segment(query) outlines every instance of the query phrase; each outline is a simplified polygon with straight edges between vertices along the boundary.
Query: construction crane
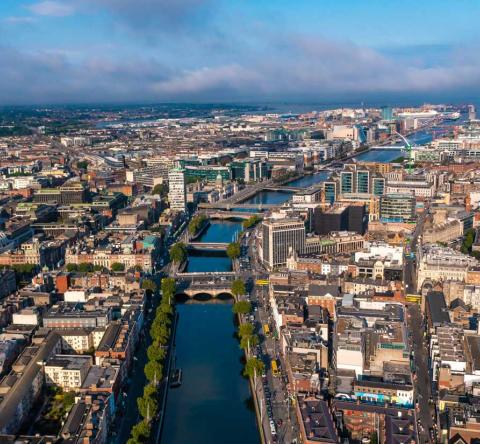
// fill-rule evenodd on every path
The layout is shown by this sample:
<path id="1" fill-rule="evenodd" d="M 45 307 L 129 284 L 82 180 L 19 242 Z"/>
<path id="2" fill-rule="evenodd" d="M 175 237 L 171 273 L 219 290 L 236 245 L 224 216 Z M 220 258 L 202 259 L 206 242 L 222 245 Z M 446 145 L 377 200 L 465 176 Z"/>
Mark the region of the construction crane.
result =
<path id="1" fill-rule="evenodd" d="M 394 130 L 394 134 L 398 135 L 405 143 L 405 149 L 407 153 L 408 157 L 407 162 L 407 170 L 409 174 L 413 174 L 413 167 L 412 150 L 412 146 L 411 144 L 405 136 Z"/>

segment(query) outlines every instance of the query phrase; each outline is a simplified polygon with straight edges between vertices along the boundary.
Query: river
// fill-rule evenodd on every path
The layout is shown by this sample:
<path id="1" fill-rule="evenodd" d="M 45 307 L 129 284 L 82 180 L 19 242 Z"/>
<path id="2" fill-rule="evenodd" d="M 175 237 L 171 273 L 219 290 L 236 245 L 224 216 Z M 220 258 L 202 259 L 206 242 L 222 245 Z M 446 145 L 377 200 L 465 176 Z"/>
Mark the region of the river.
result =
<path id="1" fill-rule="evenodd" d="M 212 444 L 226 442 L 236 444 L 259 444 L 259 436 L 254 412 L 250 406 L 250 394 L 248 380 L 241 375 L 243 367 L 241 360 L 243 354 L 235 337 L 235 326 L 230 303 L 197 303 L 177 304 L 179 319 L 175 341 L 176 347 L 176 366 L 183 370 L 183 379 L 181 387 L 169 390 L 161 440 L 163 444 Z M 231 261 L 225 256 L 209 252 L 198 255 L 189 256 L 188 271 L 231 271 Z M 203 235 L 199 237 L 198 242 L 230 242 L 241 228 L 241 222 L 222 221 L 212 223 Z"/>

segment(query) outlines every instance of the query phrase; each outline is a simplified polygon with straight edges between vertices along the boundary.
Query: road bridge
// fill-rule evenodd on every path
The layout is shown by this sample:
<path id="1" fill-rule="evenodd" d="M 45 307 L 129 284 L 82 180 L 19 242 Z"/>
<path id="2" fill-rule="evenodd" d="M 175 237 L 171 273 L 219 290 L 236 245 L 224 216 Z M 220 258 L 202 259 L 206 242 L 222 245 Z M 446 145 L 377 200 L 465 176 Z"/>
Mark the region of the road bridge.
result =
<path id="1" fill-rule="evenodd" d="M 221 210 L 215 210 L 207 210 L 206 213 L 211 219 L 248 219 L 253 216 L 263 217 L 263 213 L 259 212 L 251 211 L 237 211 L 231 210 L 233 211 Z"/>
<path id="2" fill-rule="evenodd" d="M 222 296 L 233 297 L 231 290 L 232 281 L 236 274 L 225 276 L 211 276 L 211 273 L 208 273 L 209 276 L 201 274 L 201 277 L 197 274 L 194 276 L 184 276 L 186 275 L 191 275 L 187 273 L 177 274 L 176 291 L 176 296 L 185 295 L 191 298 L 206 295 L 210 297 L 215 298 Z"/>
<path id="3" fill-rule="evenodd" d="M 230 243 L 218 242 L 190 242 L 186 245 L 188 249 L 197 250 L 222 251 L 226 251 L 229 244 Z"/>
<path id="4" fill-rule="evenodd" d="M 203 203 L 203 202 L 198 205 L 199 209 L 217 209 L 231 211 L 229 210 L 234 210 L 239 208 L 246 209 L 250 209 L 259 211 L 272 209 L 277 208 L 282 204 L 250 204 L 234 203 L 236 204 L 221 201 L 214 203 Z"/>

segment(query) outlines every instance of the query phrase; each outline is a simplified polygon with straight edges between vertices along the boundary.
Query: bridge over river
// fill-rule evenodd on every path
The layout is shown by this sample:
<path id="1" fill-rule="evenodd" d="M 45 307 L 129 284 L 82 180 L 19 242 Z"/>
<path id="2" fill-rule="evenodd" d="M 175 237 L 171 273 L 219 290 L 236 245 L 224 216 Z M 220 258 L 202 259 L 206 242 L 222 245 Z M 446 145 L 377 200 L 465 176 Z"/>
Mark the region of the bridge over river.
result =
<path id="1" fill-rule="evenodd" d="M 176 291 L 177 295 L 185 295 L 191 298 L 197 297 L 201 295 L 207 295 L 214 298 L 224 296 L 229 297 L 233 297 L 231 290 L 232 283 L 235 279 L 237 275 L 233 272 L 214 272 L 212 273 L 177 273 L 175 277 L 177 281 L 177 287 Z"/>

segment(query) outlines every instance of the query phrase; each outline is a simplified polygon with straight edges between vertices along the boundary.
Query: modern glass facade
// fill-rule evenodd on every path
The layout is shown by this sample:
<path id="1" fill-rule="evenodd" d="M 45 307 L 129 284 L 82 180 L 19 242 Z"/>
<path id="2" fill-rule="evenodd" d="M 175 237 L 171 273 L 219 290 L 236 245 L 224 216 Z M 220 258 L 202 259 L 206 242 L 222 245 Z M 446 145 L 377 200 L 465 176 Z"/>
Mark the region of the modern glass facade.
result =
<path id="1" fill-rule="evenodd" d="M 342 171 L 341 174 L 341 193 L 352 193 L 353 191 L 353 172 L 348 172 Z"/>
<path id="2" fill-rule="evenodd" d="M 369 181 L 370 175 L 369 171 L 358 171 L 357 174 L 357 193 L 369 193 L 370 191 L 370 185 Z"/>
<path id="3" fill-rule="evenodd" d="M 335 202 L 336 198 L 336 183 L 334 182 L 325 182 L 324 184 L 325 200 L 330 203 L 332 204 Z"/>
<path id="4" fill-rule="evenodd" d="M 385 179 L 383 178 L 374 178 L 373 181 L 373 194 L 377 196 L 380 196 L 384 194 L 385 192 Z"/>

